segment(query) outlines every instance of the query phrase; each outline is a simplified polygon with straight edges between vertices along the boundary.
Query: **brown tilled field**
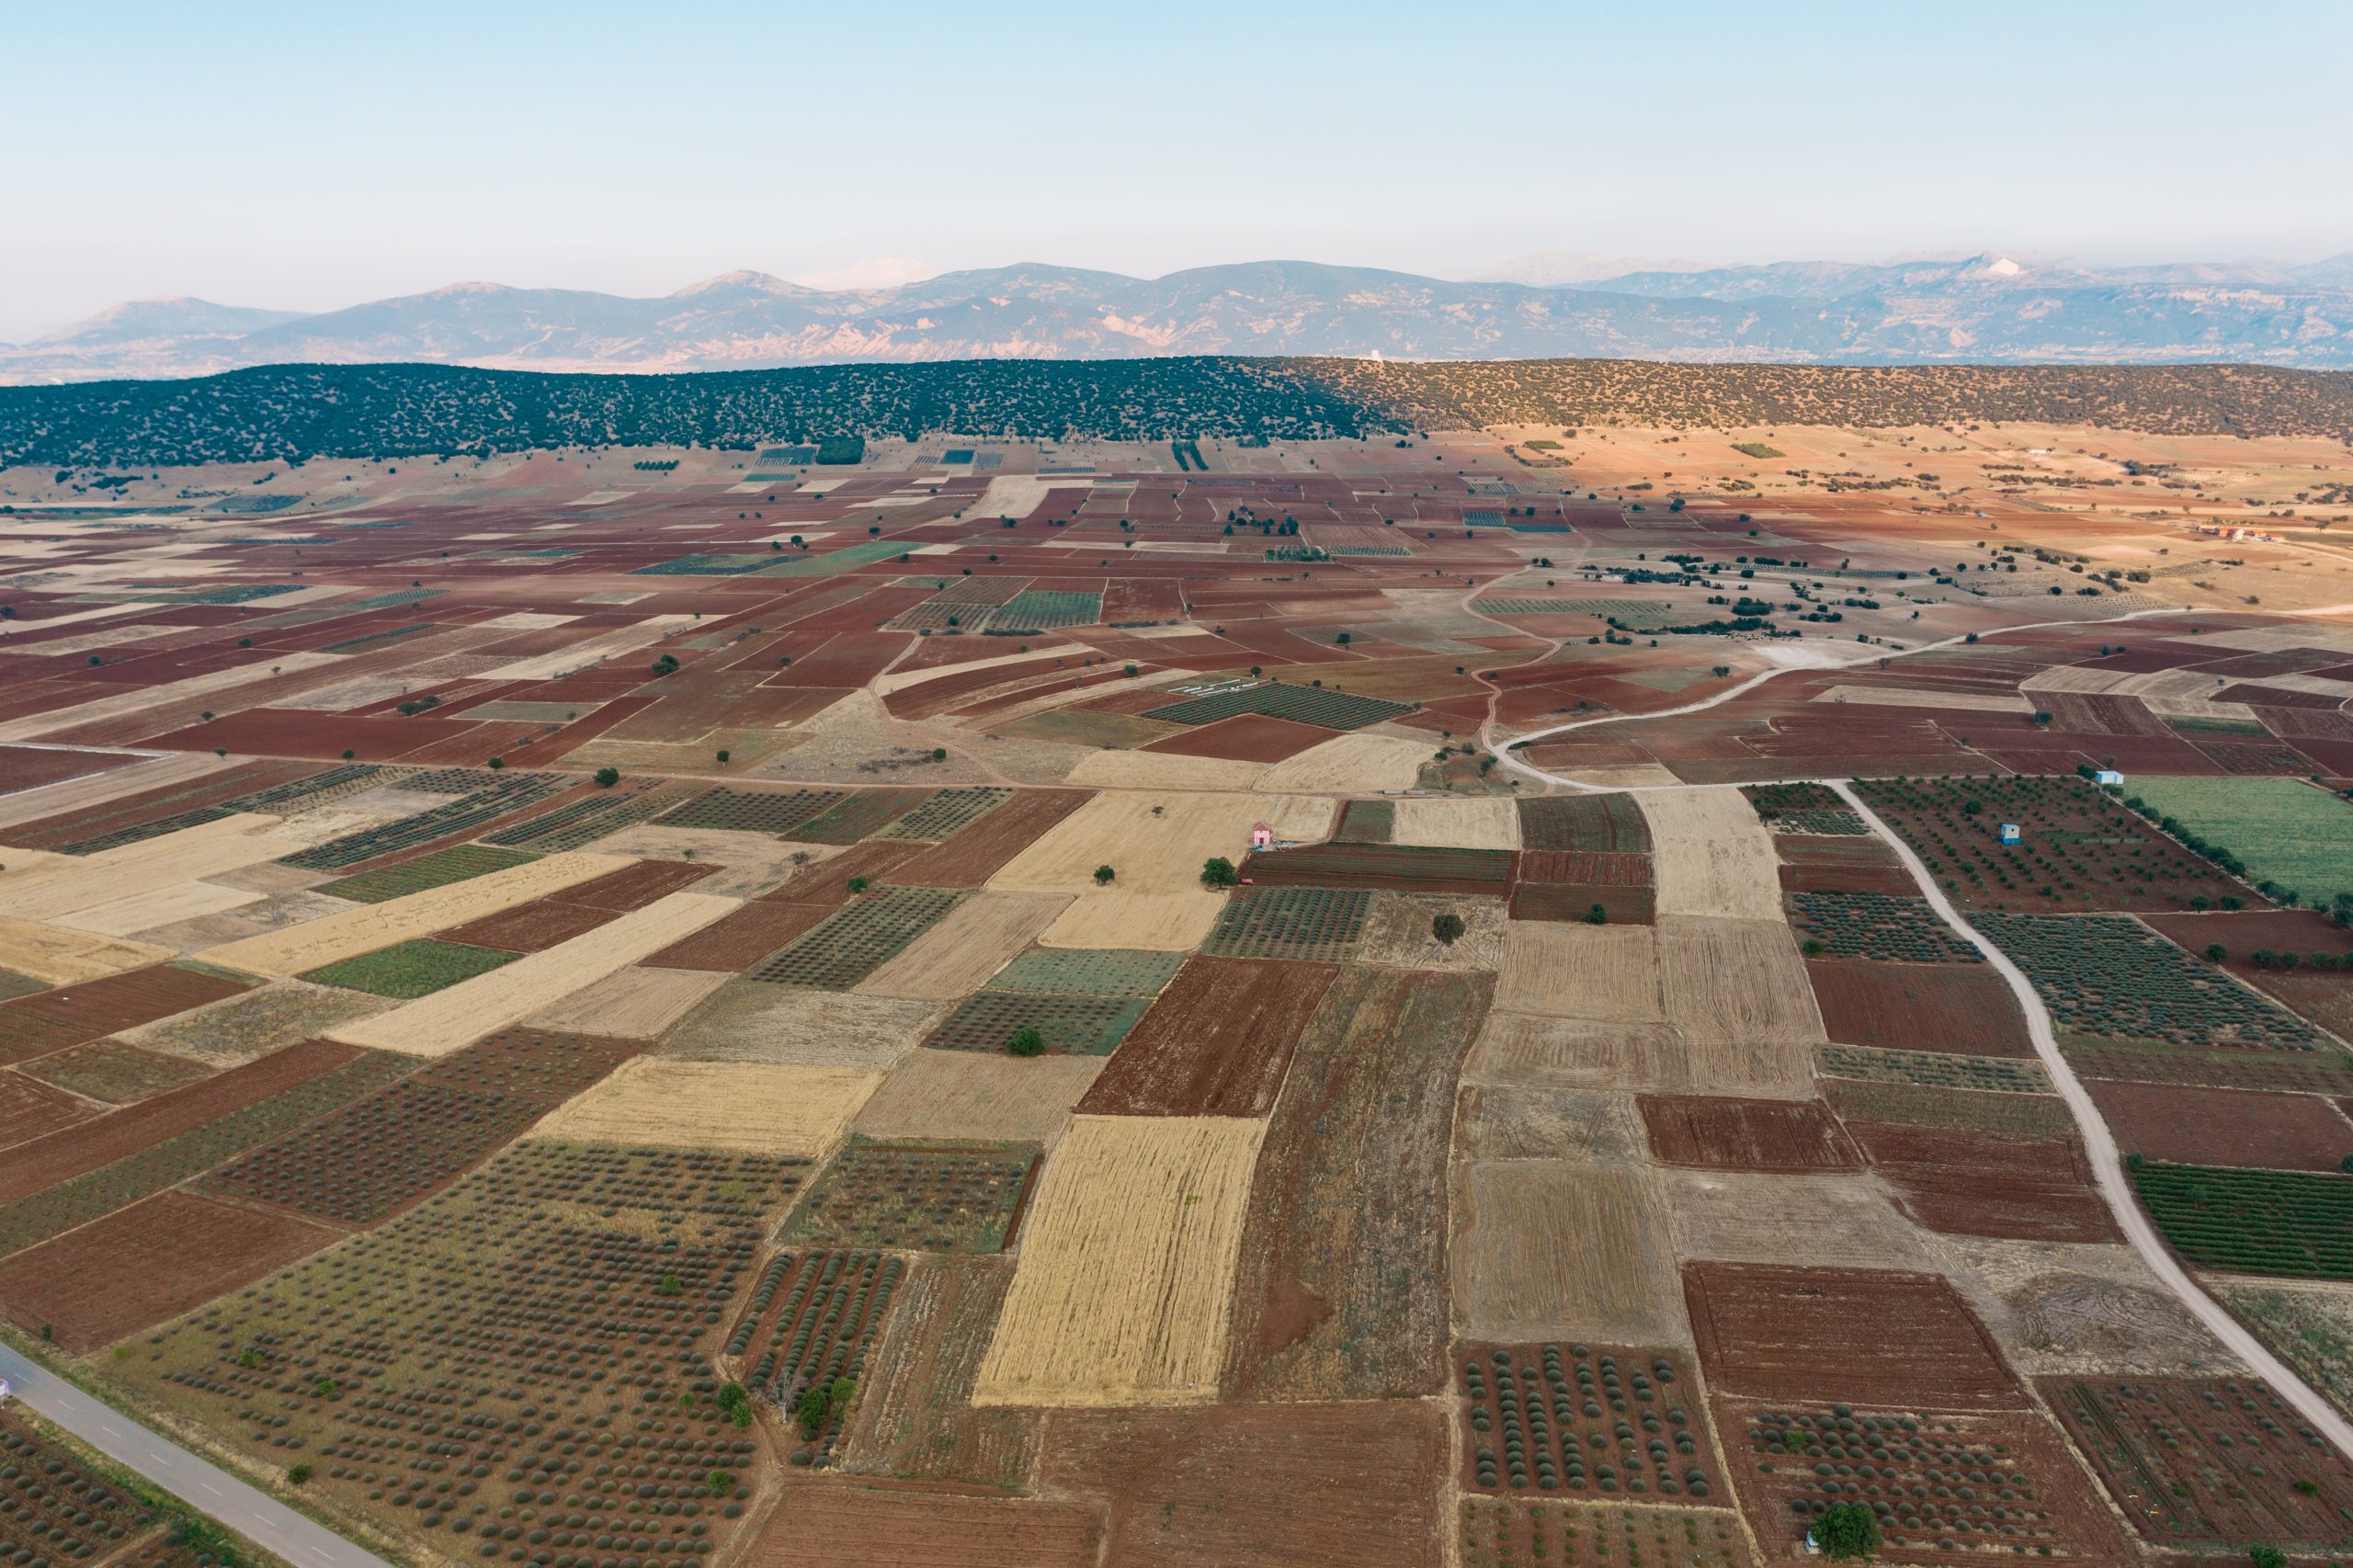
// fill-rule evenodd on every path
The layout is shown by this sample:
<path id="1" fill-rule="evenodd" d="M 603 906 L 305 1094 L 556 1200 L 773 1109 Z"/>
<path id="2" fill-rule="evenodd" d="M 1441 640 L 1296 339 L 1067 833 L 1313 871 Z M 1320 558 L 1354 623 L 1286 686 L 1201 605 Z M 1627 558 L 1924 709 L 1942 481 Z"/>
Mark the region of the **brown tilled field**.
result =
<path id="1" fill-rule="evenodd" d="M 160 1324 L 334 1244 L 342 1233 L 288 1214 L 261 1212 L 181 1191 L 169 1190 L 0 1262 L 0 1307 L 17 1325 L 75 1351 L 87 1351 Z"/>
<path id="2" fill-rule="evenodd" d="M 2281 1094 L 2092 1079 L 2086 1084 L 2122 1150 L 2166 1163 L 2337 1172 L 2353 1153 L 2353 1125 L 2344 1114 L 2343 1103 L 2311 1095 Z"/>
<path id="3" fill-rule="evenodd" d="M 1900 1408 L 1979 1410 L 2024 1408 L 2026 1394 L 1988 1331 L 1949 1283 L 1937 1276 L 1800 1266 L 1696 1263 L 1683 1267 L 1683 1283 L 1704 1375 L 1718 1392 L 1776 1401 L 1815 1400 Z"/>
<path id="4" fill-rule="evenodd" d="M 2034 1054 L 2023 1015 L 2006 983 L 1988 965 L 1898 964 L 1859 959 L 1808 961 L 1806 971 L 1829 1040 L 1842 1044 L 1986 1056 L 2027 1058 Z"/>
<path id="5" fill-rule="evenodd" d="M 1927 1230 L 1954 1234 L 2059 1242 L 2104 1243 L 2120 1240 L 2113 1218 L 2095 1187 L 2086 1153 L 2073 1135 L 2034 1137 L 1961 1129 L 1851 1122 L 1847 1129 L 1866 1153 L 1872 1168 L 1893 1187 L 1906 1213 Z"/>
<path id="6" fill-rule="evenodd" d="M 1644 1096 L 1638 1102 L 1652 1154 L 1663 1164 L 1711 1168 L 1799 1172 L 1859 1169 L 1863 1161 L 1835 1116 L 1818 1100 L 1746 1100 L 1703 1096 Z"/>
<path id="7" fill-rule="evenodd" d="M 787 1489 L 779 1509 L 745 1555 L 746 1568 L 792 1568 L 806 1561 L 811 1539 L 824 1540 L 826 1559 L 846 1568 L 1092 1568 L 1099 1560 L 1102 1526 L 1094 1510 L 1082 1507 L 847 1483 L 798 1483 Z"/>
<path id="8" fill-rule="evenodd" d="M 1280 1403 L 1225 1404 L 1208 1411 L 1057 1412 L 1048 1415 L 1039 1474 L 1048 1494 L 1093 1502 L 1108 1513 L 1108 1561 L 1124 1565 L 1218 1564 L 1222 1568 L 1286 1568 L 1298 1563 L 1363 1563 L 1430 1568 L 1442 1561 L 1435 1489 L 1395 1484 L 1396 1477 L 1442 1474 L 1447 1463 L 1446 1432 L 1438 1410 L 1427 1403 Z"/>
<path id="9" fill-rule="evenodd" d="M 1199 957 L 1188 959 L 1120 1046 L 1076 1108 L 1084 1115 L 1264 1116 L 1271 1108 L 1298 1039 L 1339 971 L 1336 965 Z"/>

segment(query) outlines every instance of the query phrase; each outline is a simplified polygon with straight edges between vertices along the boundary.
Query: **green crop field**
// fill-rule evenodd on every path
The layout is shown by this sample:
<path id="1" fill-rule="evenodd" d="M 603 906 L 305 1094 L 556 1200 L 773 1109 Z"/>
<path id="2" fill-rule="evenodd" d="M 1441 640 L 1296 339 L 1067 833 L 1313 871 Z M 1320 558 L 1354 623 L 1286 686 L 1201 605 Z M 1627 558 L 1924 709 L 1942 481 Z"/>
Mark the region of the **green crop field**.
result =
<path id="1" fill-rule="evenodd" d="M 2177 1249 L 2193 1263 L 2236 1272 L 2321 1278 L 2353 1278 L 2353 1177 L 2328 1174 L 2178 1165 L 2149 1162 L 2131 1173 L 2143 1203 Z"/>
<path id="2" fill-rule="evenodd" d="M 313 891 L 336 897 L 372 903 L 467 880 L 531 861 L 538 857 L 517 851 L 467 844 L 434 851 L 411 860 L 324 883 Z"/>
<path id="3" fill-rule="evenodd" d="M 511 962 L 518 955 L 460 944 L 415 938 L 305 972 L 302 978 L 314 983 L 337 986 L 399 1000 L 416 999 Z"/>
<path id="4" fill-rule="evenodd" d="M 2127 789 L 2165 818 L 2176 819 L 2192 833 L 2240 857 L 2252 880 L 2298 891 L 2306 903 L 2325 905 L 2339 892 L 2353 892 L 2353 803 L 2310 784 L 2282 778 L 2135 777 Z"/>
<path id="5" fill-rule="evenodd" d="M 1195 698 L 1146 711 L 1144 717 L 1188 724 L 1203 724 L 1245 713 L 1260 714 L 1338 730 L 1353 730 L 1413 710 L 1409 705 L 1295 684 L 1269 683 Z"/>

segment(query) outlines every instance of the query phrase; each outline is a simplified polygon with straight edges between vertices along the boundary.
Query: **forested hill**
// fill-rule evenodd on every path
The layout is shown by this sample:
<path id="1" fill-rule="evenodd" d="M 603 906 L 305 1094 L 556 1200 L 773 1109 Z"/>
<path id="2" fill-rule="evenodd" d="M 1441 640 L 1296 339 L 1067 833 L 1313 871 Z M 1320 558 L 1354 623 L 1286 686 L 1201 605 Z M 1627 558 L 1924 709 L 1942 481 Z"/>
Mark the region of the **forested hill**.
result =
<path id="1" fill-rule="evenodd" d="M 752 448 L 837 435 L 1165 438 L 1254 437 L 1290 440 L 1508 424 L 1748 426 L 1795 424 L 1898 426 L 2007 421 L 2079 424 L 2172 434 L 2319 435 L 2353 439 L 2353 374 L 2241 366 L 1707 366 L 1605 359 L 1409 363 L 1330 358 L 1180 358 L 1120 361 L 981 360 L 663 375 L 554 374 L 418 365 L 269 366 L 201 379 L 0 389 L 0 466 L 176 466 L 208 462 L 460 454 L 606 445 Z"/>

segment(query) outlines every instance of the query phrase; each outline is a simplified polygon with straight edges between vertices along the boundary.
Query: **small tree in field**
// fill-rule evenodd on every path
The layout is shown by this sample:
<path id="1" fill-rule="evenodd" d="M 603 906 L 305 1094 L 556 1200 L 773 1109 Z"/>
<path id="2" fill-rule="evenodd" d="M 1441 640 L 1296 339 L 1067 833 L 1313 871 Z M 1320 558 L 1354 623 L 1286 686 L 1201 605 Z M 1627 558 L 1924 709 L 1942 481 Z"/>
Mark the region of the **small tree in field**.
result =
<path id="1" fill-rule="evenodd" d="M 1603 903 L 1597 902 L 1591 905 L 1584 919 L 1586 923 L 1598 926 L 1607 924 L 1608 919 L 1607 908 Z"/>
<path id="2" fill-rule="evenodd" d="M 1111 865 L 1107 863 L 1098 865 L 1093 872 L 1093 879 L 1098 887 L 1107 886 L 1114 881 L 1117 873 Z"/>
<path id="3" fill-rule="evenodd" d="M 594 776 L 595 781 L 599 787 L 611 788 L 619 782 L 620 774 L 618 769 L 608 766 L 598 769 Z"/>
<path id="4" fill-rule="evenodd" d="M 1874 1557 L 1881 1545 L 1881 1529 L 1874 1511 L 1861 1504 L 1849 1503 L 1832 1506 L 1817 1517 L 1809 1536 L 1817 1549 L 1827 1558 L 1846 1560 L 1861 1560 Z"/>
<path id="5" fill-rule="evenodd" d="M 1228 889 L 1237 885 L 1238 879 L 1235 868 L 1230 859 L 1218 856 L 1205 861 L 1199 879 L 1205 887 L 1213 890 Z"/>
<path id="6" fill-rule="evenodd" d="M 1019 1057 L 1031 1057 L 1042 1053 L 1045 1042 L 1041 1032 L 1033 1026 L 1025 1026 L 1013 1033 L 1006 1040 L 1006 1049 L 1008 1053 Z"/>
<path id="7" fill-rule="evenodd" d="M 1445 912 L 1433 916 L 1431 928 L 1433 937 L 1442 945 L 1449 947 L 1463 936 L 1466 925 L 1460 915 L 1451 912 Z"/>
<path id="8" fill-rule="evenodd" d="M 2248 1557 L 2253 1568 L 2287 1568 L 2288 1560 L 2284 1552 L 2277 1547 L 2268 1545 L 2253 1545 L 2248 1550 Z"/>

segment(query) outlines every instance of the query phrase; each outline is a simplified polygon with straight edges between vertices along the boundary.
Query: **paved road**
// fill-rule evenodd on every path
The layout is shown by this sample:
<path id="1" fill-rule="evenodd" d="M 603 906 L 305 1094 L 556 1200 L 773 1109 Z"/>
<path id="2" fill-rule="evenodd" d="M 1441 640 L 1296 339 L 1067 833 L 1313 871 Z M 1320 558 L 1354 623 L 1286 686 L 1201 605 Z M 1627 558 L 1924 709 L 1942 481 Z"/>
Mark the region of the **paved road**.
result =
<path id="1" fill-rule="evenodd" d="M 212 1464 L 144 1427 L 5 1345 L 0 1345 L 0 1372 L 22 1403 L 118 1463 L 137 1473 L 297 1568 L 392 1568 L 384 1561 Z"/>

